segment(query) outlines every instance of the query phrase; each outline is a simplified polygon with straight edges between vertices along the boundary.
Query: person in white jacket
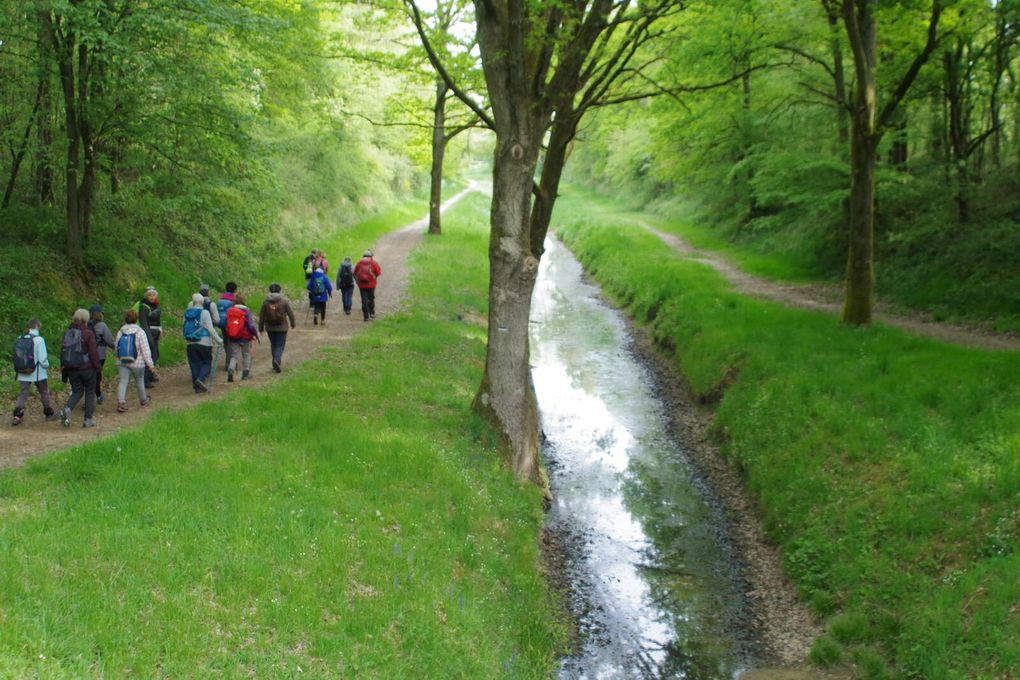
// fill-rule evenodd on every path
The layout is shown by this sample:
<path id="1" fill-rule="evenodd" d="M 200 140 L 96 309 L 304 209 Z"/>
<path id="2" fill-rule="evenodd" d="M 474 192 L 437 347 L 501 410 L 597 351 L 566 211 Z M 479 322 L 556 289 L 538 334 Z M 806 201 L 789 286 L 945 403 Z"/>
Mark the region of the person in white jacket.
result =
<path id="1" fill-rule="evenodd" d="M 151 397 L 147 396 L 145 386 L 145 373 L 147 369 L 155 374 L 154 364 L 146 333 L 138 324 L 138 312 L 130 308 L 125 315 L 125 323 L 117 333 L 114 346 L 117 356 L 118 375 L 119 379 L 117 412 L 122 413 L 128 410 L 126 399 L 128 384 L 131 377 L 135 378 L 140 407 L 147 407 L 151 402 Z"/>
<path id="2" fill-rule="evenodd" d="M 48 388 L 48 368 L 50 368 L 45 340 L 40 336 L 41 322 L 37 319 L 33 319 L 28 322 L 26 333 L 23 337 L 32 339 L 32 354 L 35 365 L 31 372 L 26 373 L 18 372 L 17 377 L 20 389 L 13 412 L 13 418 L 12 425 L 17 426 L 22 422 L 25 414 L 25 409 L 32 385 L 35 385 L 44 409 L 44 416 L 47 421 L 57 420 L 59 416 L 53 408 L 50 394 Z"/>

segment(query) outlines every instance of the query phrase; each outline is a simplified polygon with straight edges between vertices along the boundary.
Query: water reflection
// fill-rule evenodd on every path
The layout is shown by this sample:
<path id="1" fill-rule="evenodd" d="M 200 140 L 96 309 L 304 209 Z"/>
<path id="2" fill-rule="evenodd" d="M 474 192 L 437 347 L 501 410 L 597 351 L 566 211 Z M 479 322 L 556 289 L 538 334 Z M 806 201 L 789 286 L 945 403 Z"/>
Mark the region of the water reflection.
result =
<path id="1" fill-rule="evenodd" d="M 583 282 L 581 266 L 561 244 L 548 241 L 533 302 L 532 349 L 533 375 L 548 443 L 545 451 L 556 501 L 547 522 L 568 539 L 571 574 L 584 642 L 576 655 L 563 661 L 560 677 L 612 678 L 633 677 L 712 679 L 735 678 L 745 665 L 738 629 L 741 602 L 730 560 L 713 527 L 719 524 L 696 487 L 684 458 L 666 434 L 662 406 L 653 395 L 648 375 L 629 353 L 629 339 L 621 316 L 600 302 L 597 289 Z"/>

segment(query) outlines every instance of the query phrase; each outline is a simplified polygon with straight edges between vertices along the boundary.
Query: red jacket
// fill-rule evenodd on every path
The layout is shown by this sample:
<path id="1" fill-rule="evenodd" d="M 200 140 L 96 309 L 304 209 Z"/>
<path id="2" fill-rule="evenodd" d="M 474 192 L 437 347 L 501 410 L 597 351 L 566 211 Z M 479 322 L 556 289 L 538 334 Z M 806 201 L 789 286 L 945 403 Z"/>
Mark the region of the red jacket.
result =
<path id="1" fill-rule="evenodd" d="M 359 288 L 365 288 L 374 289 L 376 286 L 376 278 L 381 275 L 381 267 L 372 257 L 364 257 L 354 266 L 354 276 Z M 363 283 L 362 279 L 367 275 L 370 280 L 368 283 Z"/>

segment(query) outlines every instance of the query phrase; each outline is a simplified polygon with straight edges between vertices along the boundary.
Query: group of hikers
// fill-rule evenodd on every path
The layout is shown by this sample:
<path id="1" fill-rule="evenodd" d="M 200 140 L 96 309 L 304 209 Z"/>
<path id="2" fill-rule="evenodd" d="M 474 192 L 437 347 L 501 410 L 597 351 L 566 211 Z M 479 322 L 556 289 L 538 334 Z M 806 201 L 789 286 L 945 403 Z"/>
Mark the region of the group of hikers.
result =
<path id="1" fill-rule="evenodd" d="M 71 392 L 64 407 L 56 412 L 48 386 L 48 373 L 52 366 L 38 318 L 29 321 L 25 332 L 14 343 L 13 362 L 20 389 L 13 412 L 13 426 L 22 423 L 32 385 L 36 386 L 46 421 L 60 420 L 66 428 L 71 425 L 71 414 L 79 402 L 83 402 L 83 428 L 95 427 L 95 407 L 104 402 L 102 371 L 109 352 L 116 352 L 118 380 L 116 412 L 128 412 L 127 391 L 133 377 L 140 409 L 152 403 L 147 391 L 158 381 L 159 344 L 162 334 L 161 311 L 157 289 L 148 287 L 139 301 L 124 313 L 123 324 L 114 336 L 105 320 L 101 304 L 75 311 L 61 341 L 59 360 L 61 380 L 70 384 Z M 233 281 L 227 283 L 218 301 L 212 302 L 209 284 L 202 284 L 191 298 L 183 317 L 183 333 L 194 393 L 208 392 L 220 350 L 225 348 L 227 381 L 233 383 L 239 367 L 241 381 L 251 378 L 253 341 L 260 342 L 264 333 L 270 341 L 272 371 L 280 373 L 288 330 L 296 328 L 294 309 L 277 282 L 270 285 L 257 320 Z M 336 289 L 341 290 L 344 314 L 351 314 L 354 287 L 360 288 L 364 322 L 375 318 L 375 286 L 382 271 L 371 250 L 366 250 L 356 265 L 346 256 L 336 277 Z M 327 303 L 335 289 L 328 277 L 328 262 L 322 250 L 314 249 L 302 262 L 314 325 L 325 324 Z"/>

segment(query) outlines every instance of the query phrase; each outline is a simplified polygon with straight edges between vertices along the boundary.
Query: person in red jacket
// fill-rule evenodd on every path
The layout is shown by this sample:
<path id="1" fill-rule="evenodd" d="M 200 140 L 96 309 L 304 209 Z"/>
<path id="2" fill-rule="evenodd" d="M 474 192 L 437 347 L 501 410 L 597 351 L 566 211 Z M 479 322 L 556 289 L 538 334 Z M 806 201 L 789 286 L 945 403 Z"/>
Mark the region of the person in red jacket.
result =
<path id="1" fill-rule="evenodd" d="M 71 411 L 84 396 L 84 416 L 83 427 L 88 428 L 93 427 L 97 424 L 93 417 L 96 401 L 96 382 L 101 366 L 95 334 L 88 328 L 89 312 L 84 309 L 79 309 L 74 312 L 71 325 L 65 333 L 60 352 L 62 378 L 70 382 L 71 394 L 65 406 L 60 413 L 62 425 L 70 427 Z"/>
<path id="2" fill-rule="evenodd" d="M 354 266 L 354 277 L 359 289 L 363 314 L 365 322 L 375 318 L 375 291 L 377 279 L 381 274 L 381 267 L 373 258 L 373 252 L 365 249 L 363 258 Z"/>

